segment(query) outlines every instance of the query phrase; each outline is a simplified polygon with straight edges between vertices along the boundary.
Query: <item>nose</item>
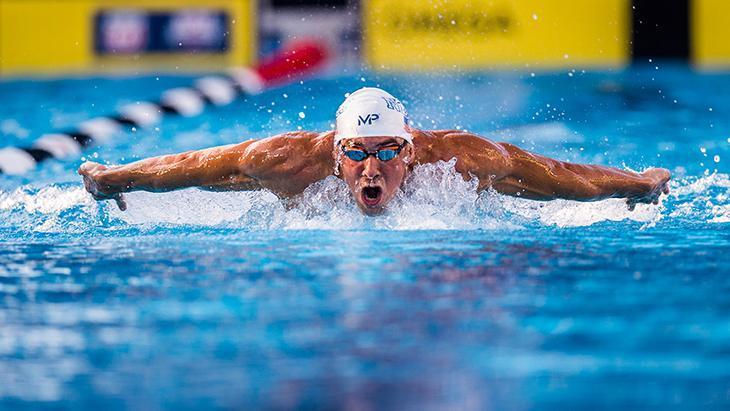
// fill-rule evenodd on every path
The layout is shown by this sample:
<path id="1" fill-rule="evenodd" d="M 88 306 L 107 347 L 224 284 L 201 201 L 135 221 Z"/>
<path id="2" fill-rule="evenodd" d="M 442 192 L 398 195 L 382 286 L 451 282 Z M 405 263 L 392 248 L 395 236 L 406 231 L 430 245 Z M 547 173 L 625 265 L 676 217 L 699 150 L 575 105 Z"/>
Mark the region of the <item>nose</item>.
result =
<path id="1" fill-rule="evenodd" d="M 364 177 L 370 180 L 374 180 L 381 176 L 380 169 L 380 165 L 378 160 L 373 157 L 368 157 L 365 161 L 363 172 Z"/>

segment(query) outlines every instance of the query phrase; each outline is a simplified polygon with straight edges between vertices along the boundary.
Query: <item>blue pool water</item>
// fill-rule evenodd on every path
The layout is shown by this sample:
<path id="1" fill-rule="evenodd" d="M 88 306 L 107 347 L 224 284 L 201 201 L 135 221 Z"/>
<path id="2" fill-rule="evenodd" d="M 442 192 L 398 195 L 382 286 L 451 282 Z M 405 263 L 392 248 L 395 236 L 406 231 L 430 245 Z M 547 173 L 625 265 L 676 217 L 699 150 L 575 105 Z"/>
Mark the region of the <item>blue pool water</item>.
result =
<path id="1" fill-rule="evenodd" d="M 285 208 L 271 193 L 210 193 L 192 190 L 163 194 L 133 193 L 126 213 L 89 199 L 74 171 L 82 161 L 51 162 L 23 177 L 0 176 L 0 408 L 109 409 L 215 408 L 422 409 L 727 409 L 730 405 L 730 104 L 730 74 L 697 74 L 682 66 L 650 64 L 619 72 L 510 73 L 438 75 L 347 73 L 295 84 L 207 111 L 202 117 L 168 119 L 157 128 L 119 136 L 114 142 L 86 153 L 85 158 L 117 164 L 145 157 L 262 137 L 293 129 L 327 130 L 344 93 L 365 85 L 381 85 L 404 99 L 416 124 L 423 128 L 463 128 L 565 160 L 599 163 L 635 170 L 658 165 L 673 171 L 672 192 L 658 207 L 642 205 L 630 213 L 619 199 L 588 203 L 561 201 L 542 203 L 477 193 L 445 163 L 419 169 L 385 216 L 362 217 L 342 184 L 332 178 L 310 188 L 292 209 Z M 151 99 L 167 88 L 191 84 L 191 76 L 0 81 L 0 146 L 28 143 L 45 131 L 62 129 L 140 99 Z"/>

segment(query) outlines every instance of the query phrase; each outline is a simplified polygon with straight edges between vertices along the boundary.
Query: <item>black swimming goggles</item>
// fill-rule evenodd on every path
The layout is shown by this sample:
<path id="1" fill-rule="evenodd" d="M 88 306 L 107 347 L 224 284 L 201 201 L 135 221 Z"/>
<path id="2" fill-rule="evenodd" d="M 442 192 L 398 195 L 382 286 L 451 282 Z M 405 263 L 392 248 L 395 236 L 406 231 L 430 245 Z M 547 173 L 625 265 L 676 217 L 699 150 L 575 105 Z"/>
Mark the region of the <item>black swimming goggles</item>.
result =
<path id="1" fill-rule="evenodd" d="M 395 144 L 378 149 L 375 151 L 367 151 L 363 149 L 355 148 L 348 148 L 342 147 L 342 150 L 345 156 L 354 161 L 360 162 L 366 160 L 370 155 L 381 161 L 389 161 L 395 158 L 401 151 L 405 147 L 405 143 L 394 147 Z"/>

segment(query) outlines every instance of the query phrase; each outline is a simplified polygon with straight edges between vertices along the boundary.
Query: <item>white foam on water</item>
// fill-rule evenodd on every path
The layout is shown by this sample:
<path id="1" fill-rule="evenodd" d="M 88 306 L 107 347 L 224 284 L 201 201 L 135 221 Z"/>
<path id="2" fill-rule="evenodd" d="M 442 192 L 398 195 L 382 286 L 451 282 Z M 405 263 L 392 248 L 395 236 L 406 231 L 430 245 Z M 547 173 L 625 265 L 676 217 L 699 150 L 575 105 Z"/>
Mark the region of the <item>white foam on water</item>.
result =
<path id="1" fill-rule="evenodd" d="M 669 218 L 681 218 L 705 221 L 711 223 L 730 223 L 730 174 L 714 173 L 703 177 L 688 177 L 673 185 L 669 196 L 675 204 L 674 210 L 669 214 Z"/>
<path id="2" fill-rule="evenodd" d="M 79 184 L 36 188 L 22 187 L 11 192 L 0 191 L 0 225 L 43 232 L 80 232 L 93 226 L 161 225 L 227 226 L 252 230 L 295 229 L 355 230 L 360 229 L 421 230 L 518 229 L 528 224 L 563 227 L 580 227 L 608 221 L 635 221 L 650 227 L 665 218 L 714 223 L 730 223 L 730 179 L 726 173 L 699 177 L 690 177 L 670 183 L 672 191 L 668 197 L 664 196 L 659 206 L 639 204 L 634 211 L 629 211 L 623 199 L 611 199 L 595 202 L 580 202 L 564 200 L 534 201 L 500 195 L 492 191 L 477 193 L 477 180 L 465 181 L 455 170 L 455 160 L 417 167 L 400 192 L 382 215 L 370 218 L 361 213 L 344 182 L 333 176 L 312 185 L 299 197 L 286 203 L 269 191 L 215 193 L 194 189 L 165 193 L 138 192 L 125 194 L 129 209 L 121 213 L 112 202 L 100 207 Z"/>
<path id="3" fill-rule="evenodd" d="M 96 207 L 95 201 L 90 197 L 82 187 L 76 187 L 68 189 L 63 189 L 56 186 L 50 186 L 42 188 L 36 192 L 30 192 L 22 188 L 16 189 L 13 193 L 4 194 L 0 191 L 0 210 L 9 210 L 21 208 L 28 213 L 53 214 L 81 205 L 92 207 Z"/>
<path id="4" fill-rule="evenodd" d="M 467 182 L 455 169 L 456 159 L 446 162 L 441 162 L 417 167 L 404 186 L 404 190 L 397 195 L 384 217 L 383 222 L 385 227 L 404 230 L 451 229 L 484 229 L 515 228 L 518 227 L 504 219 L 501 210 L 492 206 L 491 201 L 484 201 L 484 197 L 477 192 L 479 181 L 475 178 Z"/>
<path id="5" fill-rule="evenodd" d="M 235 221 L 243 217 L 250 212 L 254 205 L 273 208 L 282 207 L 281 203 L 275 195 L 267 191 L 253 192 L 235 192 L 213 193 L 195 189 L 167 193 L 159 193 L 137 192 L 125 194 L 125 198 L 128 206 L 125 212 L 120 211 L 116 206 L 108 207 L 109 215 L 129 224 L 143 224 L 147 223 L 170 224 L 187 224 L 213 226 Z"/>
<path id="6" fill-rule="evenodd" d="M 619 221 L 628 220 L 650 224 L 654 224 L 662 218 L 663 204 L 657 206 L 645 204 L 637 204 L 635 210 L 629 211 L 625 199 L 610 199 L 594 202 L 581 202 L 565 200 L 541 201 L 533 201 L 509 197 L 501 196 L 500 200 L 504 208 L 513 214 L 531 221 L 538 221 L 545 225 L 554 225 L 560 227 L 571 227 L 588 226 L 605 221 Z"/>
<path id="7" fill-rule="evenodd" d="M 25 228 L 39 232 L 72 232 L 83 230 L 88 224 L 90 216 L 98 215 L 98 205 L 82 186 L 67 188 L 52 185 L 39 189 L 33 189 L 22 187 L 10 192 L 0 192 L 0 219 L 3 223 Z"/>

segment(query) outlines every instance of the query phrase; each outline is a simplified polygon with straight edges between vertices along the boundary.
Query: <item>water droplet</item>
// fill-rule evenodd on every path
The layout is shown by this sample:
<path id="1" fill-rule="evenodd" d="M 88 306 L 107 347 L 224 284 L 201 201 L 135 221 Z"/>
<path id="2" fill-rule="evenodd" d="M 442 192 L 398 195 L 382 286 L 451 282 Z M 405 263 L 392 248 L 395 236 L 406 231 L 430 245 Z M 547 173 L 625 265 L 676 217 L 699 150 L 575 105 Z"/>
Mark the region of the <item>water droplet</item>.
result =
<path id="1" fill-rule="evenodd" d="M 304 119 L 306 117 L 304 112 L 299 112 L 298 114 L 300 119 Z"/>

